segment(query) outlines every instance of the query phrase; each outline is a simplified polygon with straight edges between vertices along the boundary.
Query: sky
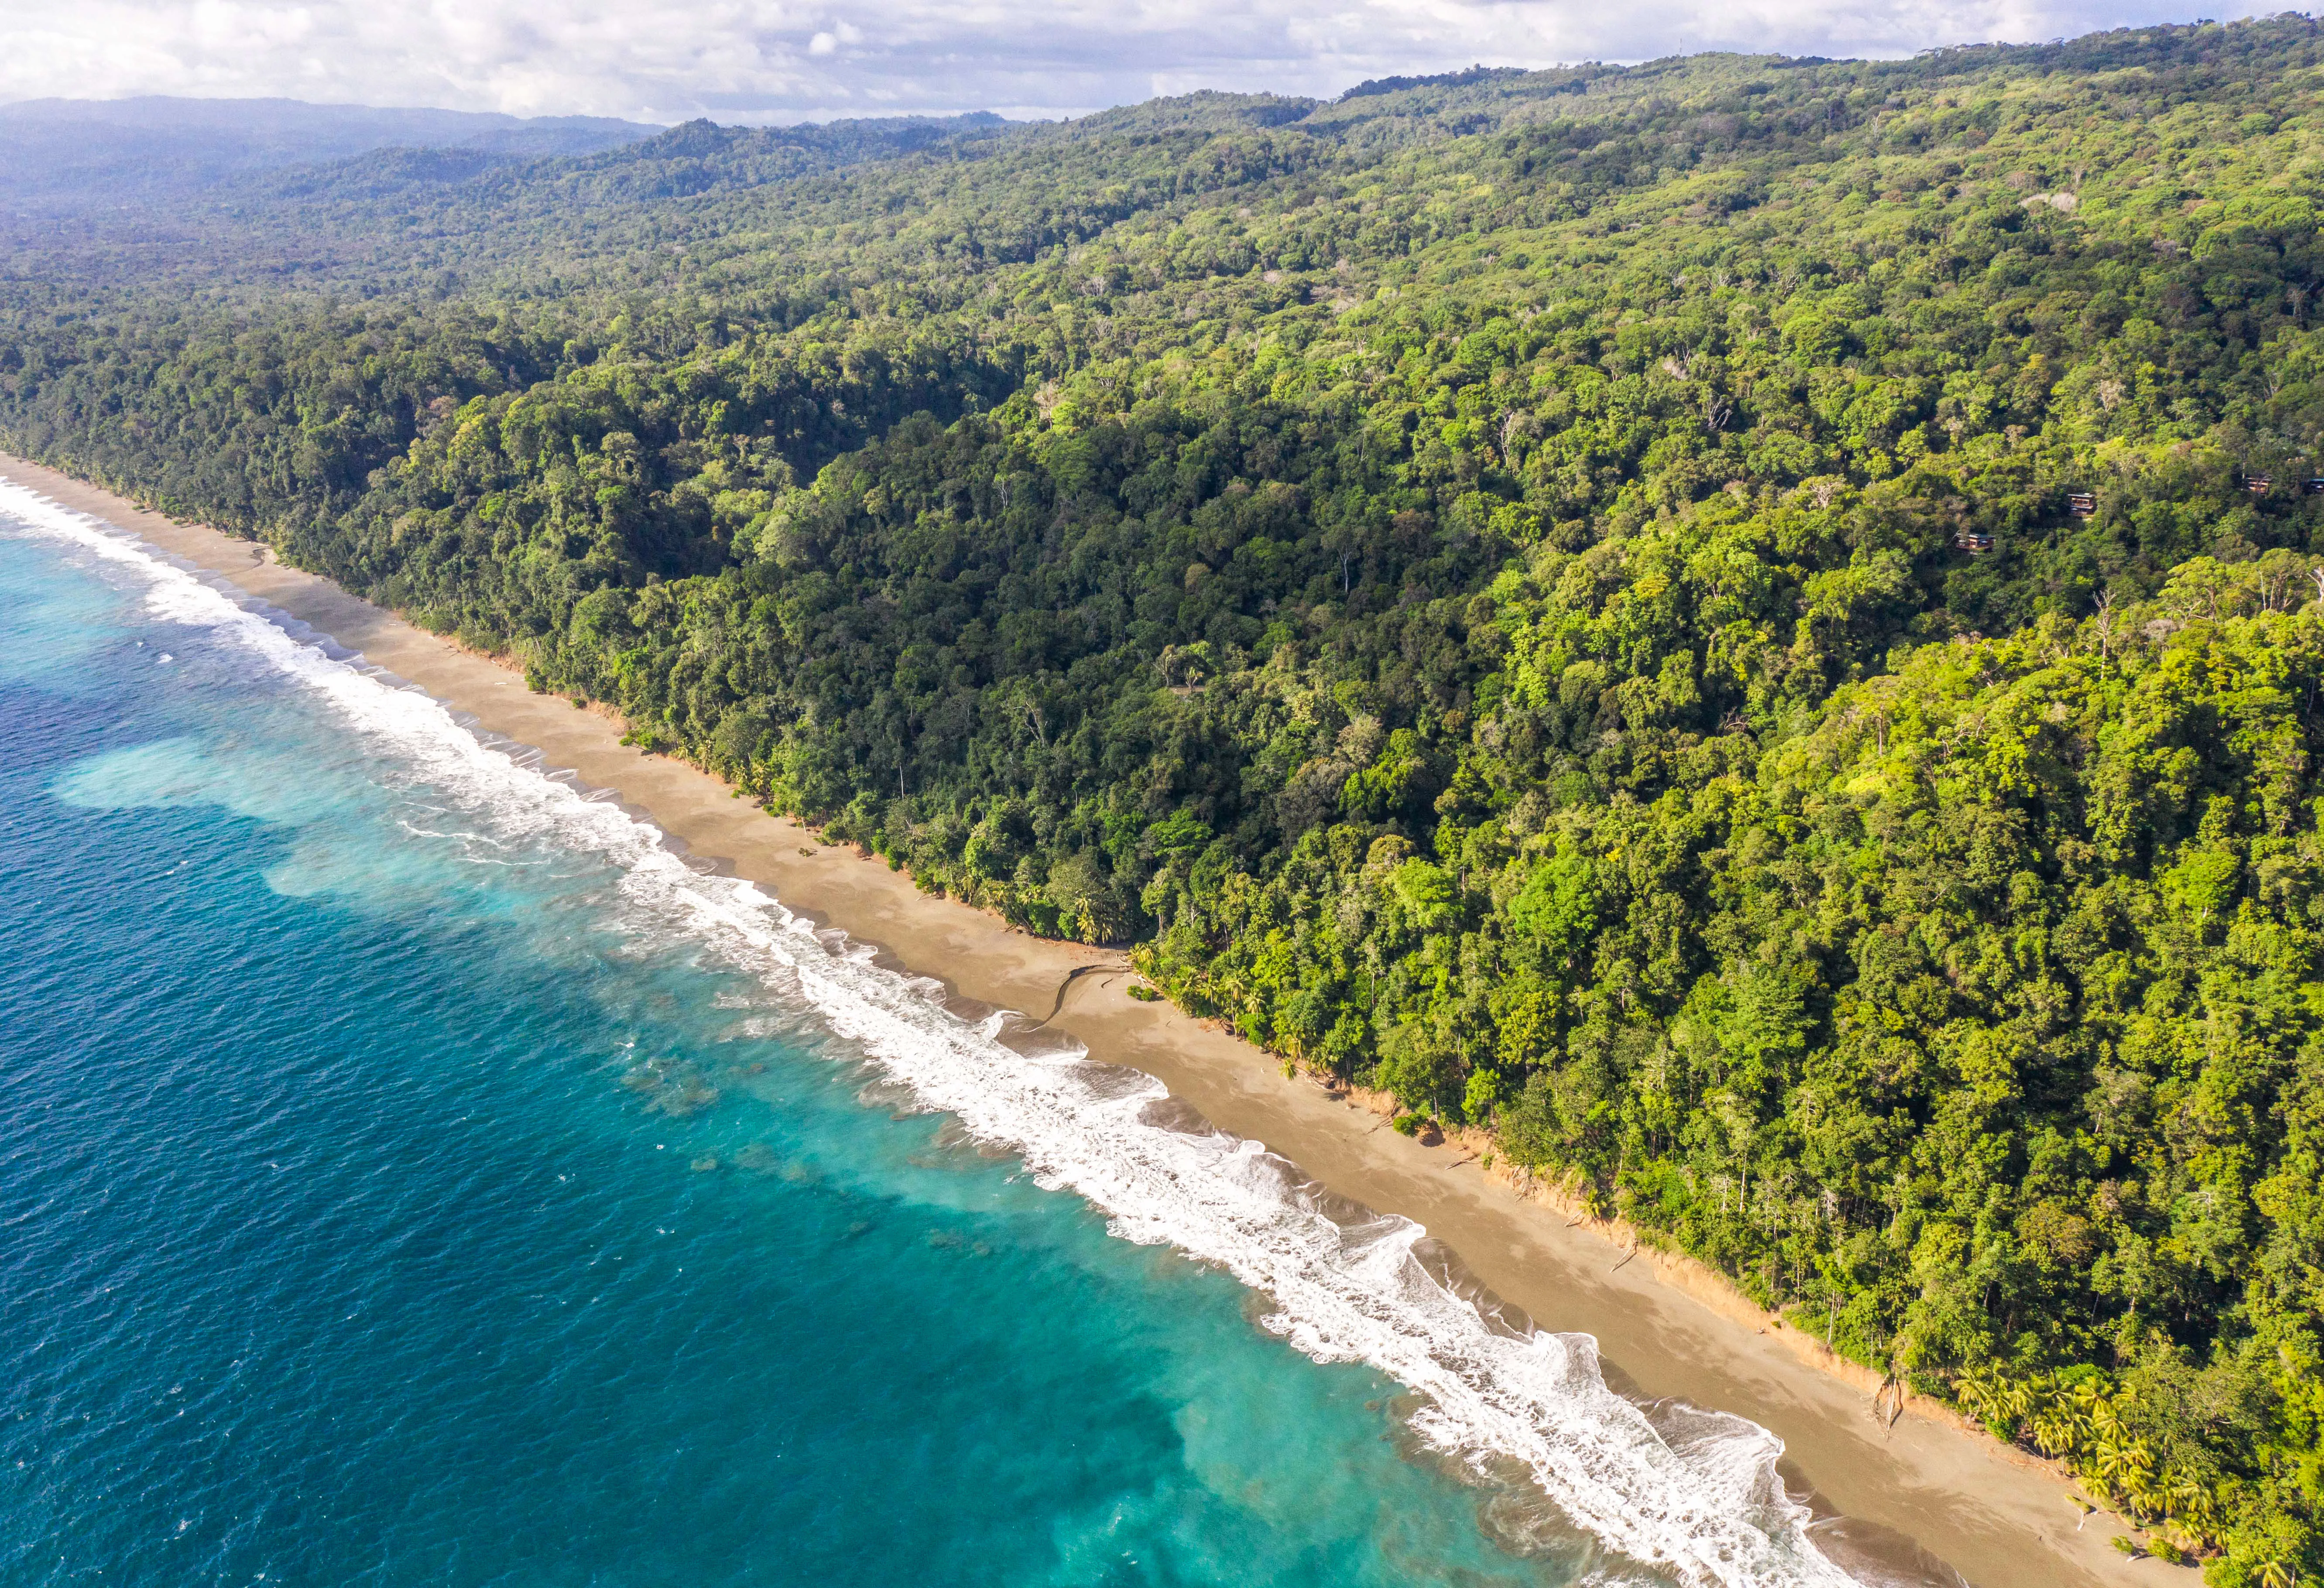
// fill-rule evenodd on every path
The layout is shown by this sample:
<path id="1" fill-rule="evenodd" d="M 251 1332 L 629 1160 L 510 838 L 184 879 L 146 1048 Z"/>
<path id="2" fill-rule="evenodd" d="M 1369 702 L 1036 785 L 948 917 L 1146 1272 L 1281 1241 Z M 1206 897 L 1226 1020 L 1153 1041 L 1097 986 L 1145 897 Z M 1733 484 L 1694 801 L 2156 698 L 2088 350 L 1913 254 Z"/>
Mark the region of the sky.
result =
<path id="1" fill-rule="evenodd" d="M 1014 116 L 1069 115 L 1204 87 L 1328 96 L 1370 77 L 1449 70 L 1474 63 L 1535 67 L 1583 60 L 1637 60 L 1713 49 L 1833 56 L 1898 56 L 1959 42 L 2046 41 L 2116 26 L 2275 11 L 2279 5 L 2168 0 L 859 0 L 839 5 L 784 0 L 0 0 L 0 103 L 33 97 L 106 98 L 157 94 L 439 107 L 521 115 L 597 115 L 666 124 L 702 116 L 734 124 L 990 108 Z"/>

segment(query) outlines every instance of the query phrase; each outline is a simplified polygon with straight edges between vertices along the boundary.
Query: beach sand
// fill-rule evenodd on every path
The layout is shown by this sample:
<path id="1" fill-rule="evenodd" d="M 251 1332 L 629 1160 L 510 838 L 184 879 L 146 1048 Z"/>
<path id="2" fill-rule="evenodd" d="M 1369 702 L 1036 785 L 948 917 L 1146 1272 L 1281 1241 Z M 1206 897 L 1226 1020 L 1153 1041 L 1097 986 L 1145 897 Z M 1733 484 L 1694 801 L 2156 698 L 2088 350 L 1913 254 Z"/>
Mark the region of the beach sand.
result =
<path id="1" fill-rule="evenodd" d="M 939 978 L 959 997 L 1042 1015 L 1059 1004 L 1054 1025 L 1086 1043 L 1094 1057 L 1145 1069 L 1219 1128 L 1265 1143 L 1337 1195 L 1418 1221 L 1483 1285 L 1547 1328 L 1594 1335 L 1618 1389 L 1740 1414 L 1773 1430 L 1786 1445 L 1785 1476 L 1846 1519 L 1831 1547 L 1850 1565 L 1849 1538 L 1875 1562 L 1908 1569 L 1919 1550 L 1983 1588 L 2138 1583 L 2152 1588 L 2192 1588 L 2195 1574 L 2152 1559 L 2129 1561 L 2108 1547 L 2121 1522 L 2101 1511 L 2084 1527 L 2061 1477 L 1916 1399 L 1892 1422 L 1873 1414 L 1874 1378 L 1773 1320 L 1698 1265 L 1631 1249 L 1620 1230 L 1595 1226 L 1482 1171 L 1471 1145 L 1423 1143 L 1395 1133 L 1364 1098 L 1334 1095 L 1210 1023 L 1128 996 L 1122 954 L 1036 939 L 981 911 L 918 893 L 908 877 L 764 812 L 689 765 L 620 745 L 621 724 L 555 695 L 535 695 L 503 665 L 465 652 L 318 577 L 281 565 L 255 544 L 166 519 L 56 472 L 0 454 L 0 475 L 139 536 L 324 632 L 495 732 L 541 749 L 547 762 L 615 795 L 690 849 L 759 884 L 794 910 L 881 948 L 890 964 Z"/>

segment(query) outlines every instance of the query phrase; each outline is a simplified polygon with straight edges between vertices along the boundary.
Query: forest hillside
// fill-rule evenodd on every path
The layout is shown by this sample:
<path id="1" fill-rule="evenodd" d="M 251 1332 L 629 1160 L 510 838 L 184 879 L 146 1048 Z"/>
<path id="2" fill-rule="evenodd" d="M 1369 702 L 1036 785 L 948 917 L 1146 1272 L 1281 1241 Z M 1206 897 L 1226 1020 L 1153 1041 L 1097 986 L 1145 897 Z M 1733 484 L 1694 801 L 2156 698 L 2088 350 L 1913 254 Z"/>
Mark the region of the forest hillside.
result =
<path id="1" fill-rule="evenodd" d="M 595 154 L 521 162 L 389 152 L 236 178 L 196 205 L 0 237 L 0 445 L 273 544 L 283 556 L 522 666 L 534 687 L 617 707 L 635 733 L 1031 932 L 1130 946 L 1156 986 L 1283 1058 L 1394 1092 L 1407 1127 L 1485 1125 L 1508 1160 L 1719 1268 L 1796 1326 L 2071 1465 L 2135 1545 L 2236 1588 L 2324 1582 L 2324 30 L 2294 16 L 1863 62 L 1726 56 L 1366 84 L 1334 101 L 1197 94 L 1048 126 L 979 117 L 752 131 L 696 124 Z"/>

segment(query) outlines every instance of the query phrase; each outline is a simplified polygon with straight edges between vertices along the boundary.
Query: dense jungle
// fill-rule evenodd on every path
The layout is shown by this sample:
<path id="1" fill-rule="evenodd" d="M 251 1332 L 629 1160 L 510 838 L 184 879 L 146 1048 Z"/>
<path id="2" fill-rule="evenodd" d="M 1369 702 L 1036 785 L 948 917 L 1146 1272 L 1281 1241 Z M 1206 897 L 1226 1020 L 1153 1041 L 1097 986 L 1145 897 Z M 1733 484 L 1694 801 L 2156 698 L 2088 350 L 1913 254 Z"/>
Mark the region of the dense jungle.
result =
<path id="1" fill-rule="evenodd" d="M 1406 1130 L 1482 1127 L 1506 1161 L 1719 1269 L 1794 1326 L 2070 1465 L 2138 1547 L 2239 1588 L 2324 1582 L 2324 30 L 2292 16 L 1867 62 L 1730 56 L 1370 82 L 1333 101 L 1201 94 L 1046 125 L 978 117 L 748 131 L 696 123 L 627 146 L 558 159 L 393 150 L 235 179 L 165 206 L 0 222 L 0 446 L 242 534 L 628 721 L 633 735 L 1030 932 L 1130 946 L 1156 988 L 1291 1063 L 1394 1093 Z"/>

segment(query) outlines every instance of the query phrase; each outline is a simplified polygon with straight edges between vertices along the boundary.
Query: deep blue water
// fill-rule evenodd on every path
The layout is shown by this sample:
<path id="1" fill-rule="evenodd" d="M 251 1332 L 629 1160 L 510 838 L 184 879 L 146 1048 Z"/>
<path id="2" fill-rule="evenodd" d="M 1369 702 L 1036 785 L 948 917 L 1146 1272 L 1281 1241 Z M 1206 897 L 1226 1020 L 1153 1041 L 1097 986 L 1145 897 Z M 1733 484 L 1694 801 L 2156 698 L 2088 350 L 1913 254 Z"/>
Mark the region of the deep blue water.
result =
<path id="1" fill-rule="evenodd" d="M 1167 1250 L 1110 1239 L 1099 1214 L 875 1094 L 844 1040 L 705 948 L 637 927 L 613 861 L 540 834 L 511 836 L 235 638 L 151 611 L 145 576 L 0 527 L 0 1582 L 595 1584 L 1546 1582 L 1572 1568 L 1510 1554 L 1479 1524 L 1485 1492 L 1404 1455 L 1388 1381 L 1364 1366 L 1316 1364 L 1251 1321 L 1241 1286 Z"/>

